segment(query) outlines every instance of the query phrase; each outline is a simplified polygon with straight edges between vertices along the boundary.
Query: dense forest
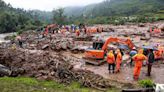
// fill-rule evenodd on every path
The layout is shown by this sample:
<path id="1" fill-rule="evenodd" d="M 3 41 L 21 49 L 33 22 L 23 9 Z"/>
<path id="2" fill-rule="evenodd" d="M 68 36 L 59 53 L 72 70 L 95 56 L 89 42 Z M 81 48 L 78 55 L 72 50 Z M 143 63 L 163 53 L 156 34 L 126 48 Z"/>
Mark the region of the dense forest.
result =
<path id="1" fill-rule="evenodd" d="M 51 21 L 50 16 L 51 18 L 51 13 L 42 11 L 36 10 L 27 11 L 19 8 L 13 8 L 10 4 L 6 4 L 4 1 L 0 0 L 0 33 L 10 32 L 21 31 L 35 29 L 39 27 L 44 25 L 45 24 L 50 23 Z"/>
<path id="2" fill-rule="evenodd" d="M 118 22 L 122 24 L 123 23 L 126 21 L 129 22 L 152 22 L 156 20 L 163 20 L 164 18 L 164 0 L 106 0 L 102 2 L 97 4 L 93 4 L 83 7 L 69 7 L 65 8 L 65 11 L 66 15 L 70 16 L 70 18 L 74 18 L 73 20 L 78 22 L 79 21 L 83 22 L 84 21 L 90 24 L 95 23 L 102 23 L 100 24 L 107 23 L 118 23 Z M 127 18 L 128 16 L 128 20 Z M 146 18 L 148 19 L 145 19 Z"/>
<path id="3" fill-rule="evenodd" d="M 67 7 L 59 9 L 55 9 L 51 12 L 36 10 L 26 10 L 18 8 L 13 8 L 10 4 L 6 4 L 4 1 L 0 0 L 0 33 L 9 32 L 21 31 L 39 28 L 51 23 L 66 24 L 71 24 L 73 23 L 78 24 L 82 22 L 88 24 L 123 24 L 127 22 L 133 22 L 137 23 L 144 22 L 152 22 L 160 20 L 164 20 L 164 0 L 106 0 L 100 3 L 87 5 L 88 6 L 78 7 Z"/>

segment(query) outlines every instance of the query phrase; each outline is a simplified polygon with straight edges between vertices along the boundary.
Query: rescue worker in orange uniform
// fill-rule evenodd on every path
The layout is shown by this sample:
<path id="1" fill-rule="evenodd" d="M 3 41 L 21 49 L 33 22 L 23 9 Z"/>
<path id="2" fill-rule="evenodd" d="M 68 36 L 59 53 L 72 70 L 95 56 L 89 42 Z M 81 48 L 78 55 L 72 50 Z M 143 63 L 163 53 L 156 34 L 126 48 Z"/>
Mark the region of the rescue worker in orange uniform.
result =
<path id="1" fill-rule="evenodd" d="M 122 55 L 119 49 L 117 49 L 116 53 L 117 51 L 116 62 L 116 72 L 115 70 L 116 73 L 120 72 L 120 68 L 122 61 Z"/>
<path id="2" fill-rule="evenodd" d="M 79 36 L 80 35 L 80 31 L 81 30 L 77 29 L 76 29 L 75 33 L 76 31 L 76 36 Z"/>
<path id="3" fill-rule="evenodd" d="M 152 33 L 153 30 L 152 29 L 151 27 L 149 32 Z"/>
<path id="4" fill-rule="evenodd" d="M 143 53 L 143 50 L 141 49 L 137 52 L 139 53 L 132 57 L 132 59 L 133 59 L 135 63 L 134 72 L 134 78 L 133 76 L 134 80 L 138 80 L 142 66 L 143 61 L 148 59 L 147 58 Z"/>
<path id="5" fill-rule="evenodd" d="M 112 67 L 112 73 L 114 73 L 115 65 L 115 58 L 113 52 L 113 50 L 110 50 L 110 51 L 107 55 L 108 68 L 110 74 L 111 71 L 110 71 Z"/>
<path id="6" fill-rule="evenodd" d="M 160 29 L 156 27 L 154 30 L 154 33 L 161 33 L 161 29 Z"/>

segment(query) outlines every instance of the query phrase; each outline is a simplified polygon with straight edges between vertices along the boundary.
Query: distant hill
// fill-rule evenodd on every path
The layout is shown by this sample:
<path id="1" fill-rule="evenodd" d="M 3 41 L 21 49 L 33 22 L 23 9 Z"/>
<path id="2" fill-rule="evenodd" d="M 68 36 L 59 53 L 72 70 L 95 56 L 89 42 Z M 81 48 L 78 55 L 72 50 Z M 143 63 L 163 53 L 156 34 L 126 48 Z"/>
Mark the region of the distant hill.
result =
<path id="1" fill-rule="evenodd" d="M 136 22 L 148 22 L 146 21 L 152 22 L 155 20 L 164 20 L 164 0 L 104 0 L 104 1 L 100 3 L 92 4 L 85 6 L 80 6 L 66 7 L 64 8 L 64 12 L 67 17 L 65 19 L 66 23 L 69 24 L 73 23 L 78 24 L 82 22 L 86 22 L 90 24 L 101 23 L 101 24 L 105 23 L 109 24 L 110 23 L 120 23 L 122 24 L 127 21 L 128 23 L 129 21 Z M 26 10 L 18 8 L 13 8 L 10 4 L 6 4 L 3 0 L 0 0 L 0 33 L 7 32 L 12 32 L 25 30 L 34 29 L 54 22 L 53 18 L 54 12 L 50 12 L 37 10 Z M 125 17 L 130 16 L 133 15 L 137 15 L 136 20 L 126 20 L 121 17 Z M 145 19 L 145 15 L 150 15 L 149 19 Z M 137 16 L 139 15 L 141 15 L 142 16 Z"/>
<path id="2" fill-rule="evenodd" d="M 136 14 L 140 14 L 156 12 L 160 10 L 164 10 L 164 0 L 108 0 L 104 1 L 100 3 L 96 4 L 88 5 L 84 7 L 66 7 L 65 9 L 65 13 L 70 16 L 78 16 L 82 15 L 94 17 L 101 16 L 106 16 L 121 15 L 125 15 L 127 16 Z"/>

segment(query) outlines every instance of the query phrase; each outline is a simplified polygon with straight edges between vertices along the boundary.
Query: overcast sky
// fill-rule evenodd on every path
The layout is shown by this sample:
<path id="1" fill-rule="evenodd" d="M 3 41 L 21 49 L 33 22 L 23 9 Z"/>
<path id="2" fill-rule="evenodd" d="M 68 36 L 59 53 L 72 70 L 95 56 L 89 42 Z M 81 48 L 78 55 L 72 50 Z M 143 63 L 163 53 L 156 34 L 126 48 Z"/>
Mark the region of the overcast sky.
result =
<path id="1" fill-rule="evenodd" d="M 50 11 L 54 9 L 55 8 L 70 6 L 82 6 L 94 3 L 97 3 L 102 1 L 104 0 L 3 0 L 7 3 L 10 3 L 13 7 L 18 8 L 23 8 L 27 10 L 28 9 L 36 9 Z"/>

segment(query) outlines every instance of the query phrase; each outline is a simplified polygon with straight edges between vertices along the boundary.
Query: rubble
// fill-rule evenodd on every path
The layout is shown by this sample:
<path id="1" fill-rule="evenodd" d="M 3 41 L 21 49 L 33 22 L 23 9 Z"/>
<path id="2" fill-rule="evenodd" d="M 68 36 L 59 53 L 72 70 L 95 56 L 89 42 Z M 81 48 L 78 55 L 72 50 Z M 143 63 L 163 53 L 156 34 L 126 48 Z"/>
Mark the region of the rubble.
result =
<path id="1" fill-rule="evenodd" d="M 64 35 L 60 34 L 50 34 L 45 37 L 44 38 L 40 32 L 31 31 L 33 32 L 25 32 L 21 35 L 23 39 L 23 48 L 16 47 L 18 48 L 14 49 L 11 48 L 13 44 L 9 42 L 10 43 L 1 43 L 0 48 L 0 65 L 0 73 L 4 76 L 10 76 L 14 77 L 19 76 L 25 76 L 34 77 L 38 79 L 45 80 L 54 80 L 63 83 L 68 84 L 72 82 L 73 81 L 78 81 L 81 85 L 98 89 L 103 90 L 113 86 L 119 88 L 132 87 L 130 88 L 136 87 L 134 83 L 128 80 L 126 81 L 129 81 L 125 83 L 123 79 L 121 82 L 121 79 L 112 80 L 107 77 L 111 76 L 120 78 L 119 76 L 115 75 L 107 75 L 107 70 L 105 71 L 106 66 L 102 67 L 101 69 L 93 66 L 93 68 L 89 69 L 89 67 L 85 64 L 83 59 L 81 58 L 84 54 L 85 49 L 86 49 L 92 45 L 94 38 L 98 36 L 103 38 L 101 39 L 104 40 L 109 37 L 112 36 L 126 37 L 130 37 L 137 46 L 137 47 L 141 47 L 144 43 L 155 43 L 159 37 L 163 36 L 162 32 L 160 35 L 162 35 L 157 37 L 151 36 L 147 31 L 148 27 L 147 29 L 148 24 L 142 24 L 141 27 L 137 27 L 140 25 L 118 25 L 120 26 L 106 25 L 105 28 L 105 32 L 96 34 L 93 34 L 90 36 L 85 35 L 77 37 L 72 33 L 72 34 L 69 33 Z M 130 59 L 128 58 L 124 59 L 126 57 L 123 57 L 123 60 L 125 63 Z M 163 40 L 161 40 L 160 43 L 163 43 Z M 95 73 L 95 68 L 97 69 Z M 127 72 L 129 71 L 124 70 Z M 129 75 L 128 78 L 130 78 Z M 72 54 L 77 54 L 75 55 Z M 106 77 L 103 76 L 108 76 Z M 124 75 L 122 74 L 125 77 Z"/>
<path id="2" fill-rule="evenodd" d="M 79 59 L 74 57 L 67 56 L 63 56 L 63 55 L 59 53 L 37 50 L 28 50 L 18 49 L 14 50 L 10 49 L 0 49 L 0 61 L 4 61 L 0 63 L 6 66 L 10 69 L 12 70 L 17 69 L 19 69 L 19 73 L 18 75 L 33 77 L 38 78 L 36 79 L 52 80 L 56 80 L 56 81 L 68 84 L 72 82 L 73 81 L 78 81 L 82 85 L 88 87 L 90 87 L 103 90 L 112 86 L 122 87 L 126 85 L 126 84 L 115 82 L 105 79 L 99 75 L 97 75 L 90 71 L 82 70 L 77 69 L 79 70 L 74 69 L 73 64 L 72 62 L 77 63 L 75 62 L 79 62 Z"/>
<path id="3" fill-rule="evenodd" d="M 71 39 L 62 39 L 58 40 L 55 40 L 51 41 L 50 46 L 52 50 L 63 50 L 72 49 L 75 45 L 73 40 Z"/>
<path id="4" fill-rule="evenodd" d="M 8 67 L 5 66 L 0 64 L 0 74 L 1 78 L 3 76 L 10 76 L 12 72 L 11 71 Z"/>

